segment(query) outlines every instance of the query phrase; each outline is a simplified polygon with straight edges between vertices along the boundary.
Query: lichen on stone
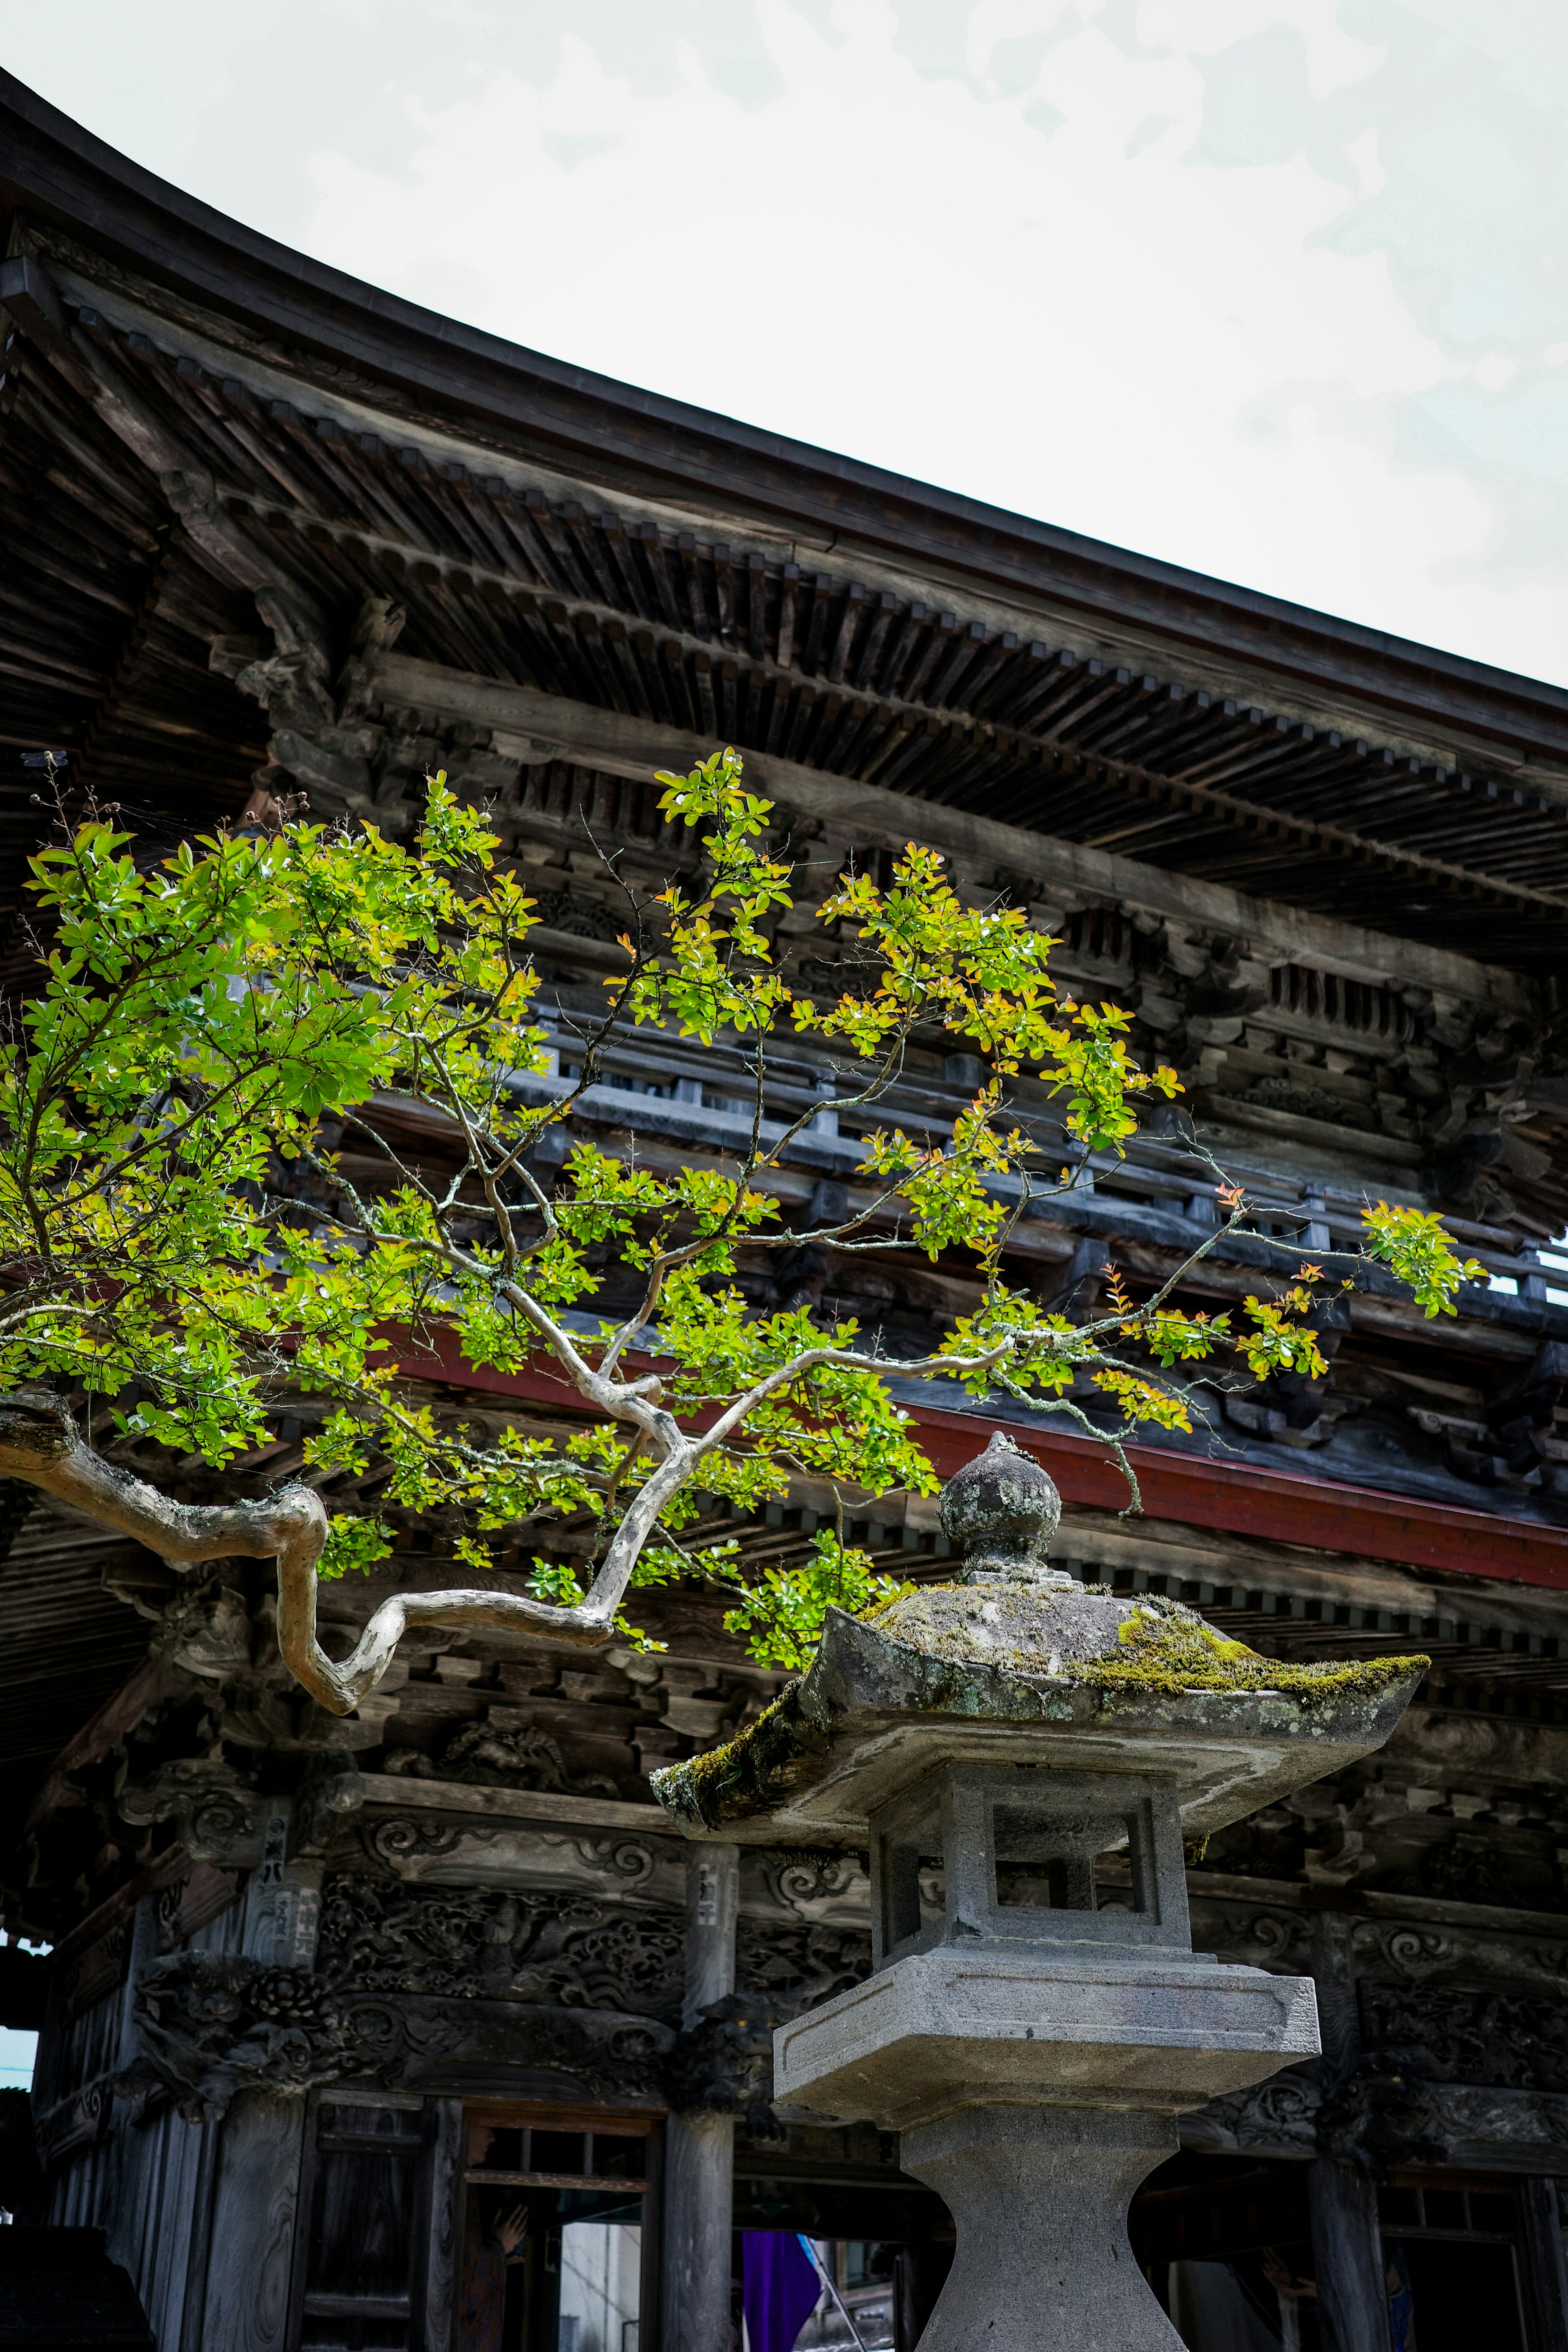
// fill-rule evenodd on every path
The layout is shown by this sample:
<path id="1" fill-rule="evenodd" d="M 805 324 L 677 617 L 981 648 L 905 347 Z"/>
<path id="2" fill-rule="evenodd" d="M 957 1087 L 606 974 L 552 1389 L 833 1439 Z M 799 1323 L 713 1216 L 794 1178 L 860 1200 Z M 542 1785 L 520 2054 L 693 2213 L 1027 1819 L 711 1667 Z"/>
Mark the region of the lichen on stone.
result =
<path id="1" fill-rule="evenodd" d="M 1262 1657 L 1180 1603 L 1154 1594 L 1129 1601 L 1104 1592 L 1001 1583 L 912 1587 L 865 1612 L 858 1641 L 847 1618 L 830 1612 L 825 1655 L 727 1744 L 652 1775 L 655 1794 L 684 1823 L 709 1831 L 775 1809 L 818 1772 L 847 1705 L 906 1710 L 910 1726 L 941 1716 L 1015 1723 L 1036 1731 L 1053 1722 L 1131 1717 L 1169 1729 L 1171 1703 L 1212 1701 L 1196 1708 L 1208 1735 L 1229 1728 L 1224 1700 L 1282 1701 L 1309 1719 L 1302 1728 L 1326 1727 L 1339 1707 L 1373 1706 L 1389 1691 L 1419 1676 L 1430 1663 L 1424 1655 L 1294 1664 Z M 843 1679 L 847 1672 L 865 1695 L 849 1700 Z"/>
<path id="2" fill-rule="evenodd" d="M 694 1825 L 712 1826 L 721 1820 L 742 1815 L 788 1779 L 790 1765 L 800 1752 L 803 1727 L 798 1697 L 801 1683 L 795 1679 L 733 1738 L 676 1765 L 661 1768 L 649 1776 L 656 1795 L 670 1812 Z"/>
<path id="3" fill-rule="evenodd" d="M 1184 1604 L 1153 1594 L 1130 1601 L 1075 1585 L 1066 1593 L 1004 1583 L 978 1587 L 946 1583 L 907 1589 L 865 1613 L 879 1633 L 954 1664 L 984 1664 L 1033 1679 L 1044 1677 L 1131 1696 L 1174 1696 L 1189 1691 L 1275 1692 L 1305 1701 L 1373 1696 L 1425 1669 L 1430 1661 L 1417 1656 L 1292 1664 L 1260 1656 L 1241 1641 L 1227 1637 Z"/>
<path id="4" fill-rule="evenodd" d="M 1060 1523 L 1060 1495 L 1045 1467 L 998 1428 L 984 1451 L 946 1483 L 939 1510 L 946 1540 L 963 1557 L 963 1580 L 969 1584 L 1022 1583 L 1041 1589 L 1062 1588 L 1071 1583 L 1065 1572 L 1049 1568 L 1048 1547 Z"/>
<path id="5" fill-rule="evenodd" d="M 1082 1661 L 1114 1646 L 1120 1609 L 1112 1601 L 1090 1599 L 1074 1581 L 1058 1590 L 1013 1580 L 984 1583 L 949 1582 L 909 1587 L 861 1618 L 882 1636 L 955 1665 L 982 1664 L 1025 1675 L 1057 1675 L 1069 1661 Z"/>
<path id="6" fill-rule="evenodd" d="M 1127 1694 L 1175 1696 L 1187 1691 L 1276 1692 L 1309 1704 L 1357 1696 L 1372 1696 L 1429 1668 L 1429 1657 L 1415 1654 L 1348 1661 L 1289 1664 L 1262 1657 L 1240 1641 L 1226 1637 L 1193 1609 L 1152 1594 L 1135 1601 L 1117 1630 L 1122 1655 L 1099 1657 L 1063 1667 L 1069 1679 Z"/>

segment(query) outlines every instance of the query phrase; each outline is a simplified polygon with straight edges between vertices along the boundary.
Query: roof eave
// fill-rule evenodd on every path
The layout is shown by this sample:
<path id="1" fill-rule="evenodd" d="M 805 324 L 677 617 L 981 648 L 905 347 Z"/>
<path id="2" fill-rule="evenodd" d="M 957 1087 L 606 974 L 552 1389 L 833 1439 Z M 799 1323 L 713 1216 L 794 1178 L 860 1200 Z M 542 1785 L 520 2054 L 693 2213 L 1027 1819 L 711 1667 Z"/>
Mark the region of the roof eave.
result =
<path id="1" fill-rule="evenodd" d="M 1441 651 L 1074 533 L 554 360 L 373 288 L 231 220 L 123 156 L 0 71 L 0 196 L 9 212 L 68 232 L 147 277 L 247 326 L 364 370 L 437 407 L 459 426 L 465 417 L 545 445 L 596 478 L 689 496 L 696 489 L 808 540 L 932 563 L 994 594 L 1040 593 L 1106 626 L 1131 628 L 1196 655 L 1230 657 L 1316 692 L 1352 697 L 1414 724 L 1457 724 L 1513 759 L 1568 757 L 1568 690 Z"/>

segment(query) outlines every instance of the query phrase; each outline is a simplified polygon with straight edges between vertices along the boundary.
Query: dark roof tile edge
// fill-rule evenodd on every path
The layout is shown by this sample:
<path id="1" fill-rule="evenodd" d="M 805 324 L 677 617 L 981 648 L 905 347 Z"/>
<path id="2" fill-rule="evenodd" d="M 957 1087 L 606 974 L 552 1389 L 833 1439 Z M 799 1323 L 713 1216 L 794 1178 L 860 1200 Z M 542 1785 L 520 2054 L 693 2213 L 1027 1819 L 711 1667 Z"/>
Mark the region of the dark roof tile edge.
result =
<path id="1" fill-rule="evenodd" d="M 761 513 L 851 539 L 858 547 L 942 562 L 1005 594 L 1031 587 L 1110 625 L 1133 624 L 1212 657 L 1219 652 L 1320 688 L 1330 685 L 1412 718 L 1458 724 L 1524 756 L 1536 750 L 1568 760 L 1568 690 L 1079 535 L 574 366 L 426 310 L 285 247 L 190 196 L 110 147 L 0 70 L 0 197 L 8 211 L 65 226 L 149 275 L 267 331 L 344 357 L 460 411 L 521 422 L 584 461 L 629 463 L 665 476 L 672 486 L 748 502 Z"/>

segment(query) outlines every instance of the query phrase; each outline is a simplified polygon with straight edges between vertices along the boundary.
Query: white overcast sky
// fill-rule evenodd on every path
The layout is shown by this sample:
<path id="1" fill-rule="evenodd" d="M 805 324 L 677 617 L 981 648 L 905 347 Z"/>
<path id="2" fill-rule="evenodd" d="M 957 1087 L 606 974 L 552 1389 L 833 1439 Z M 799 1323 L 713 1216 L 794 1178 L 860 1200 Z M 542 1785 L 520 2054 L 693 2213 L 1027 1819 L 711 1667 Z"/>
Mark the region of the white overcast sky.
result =
<path id="1" fill-rule="evenodd" d="M 1568 0 L 0 0 L 0 62 L 131 156 L 234 216 L 373 282 L 546 352 L 1062 525 L 1486 661 L 1568 683 Z"/>

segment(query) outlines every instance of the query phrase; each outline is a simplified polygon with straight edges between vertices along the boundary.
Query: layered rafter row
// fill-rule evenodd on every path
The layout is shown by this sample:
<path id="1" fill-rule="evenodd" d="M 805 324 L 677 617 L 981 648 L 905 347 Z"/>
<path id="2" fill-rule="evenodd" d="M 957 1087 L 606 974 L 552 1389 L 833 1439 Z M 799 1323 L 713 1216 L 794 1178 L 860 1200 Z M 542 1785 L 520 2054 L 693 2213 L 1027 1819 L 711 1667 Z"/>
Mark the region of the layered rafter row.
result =
<path id="1" fill-rule="evenodd" d="M 770 532 L 745 541 L 616 509 L 483 448 L 324 402 L 317 413 L 272 392 L 260 371 L 175 349 L 179 331 L 127 329 L 79 304 L 71 323 L 79 354 L 146 413 L 337 628 L 371 595 L 395 596 L 408 611 L 404 652 L 675 727 L 1199 876 L 1367 915 L 1480 950 L 1500 907 L 1521 918 L 1526 952 L 1556 953 L 1568 881 L 1568 823 L 1561 807 L 1508 781 L 1517 751 L 1463 744 L 1440 755 L 1360 732 L 1161 676 L 1129 656 L 966 614 L 902 591 L 804 564 Z M 202 640 L 257 627 L 247 599 L 218 581 L 91 403 L 41 355 L 26 351 L 11 378 L 4 468 L 35 521 L 18 583 L 0 607 L 0 660 L 32 682 L 7 731 L 36 745 L 47 714 L 26 708 L 47 678 L 49 714 L 101 789 L 150 798 L 190 765 L 219 766 L 238 786 L 264 748 L 238 697 L 201 665 Z M 76 579 L 92 583 L 63 633 L 49 628 L 51 604 Z"/>

